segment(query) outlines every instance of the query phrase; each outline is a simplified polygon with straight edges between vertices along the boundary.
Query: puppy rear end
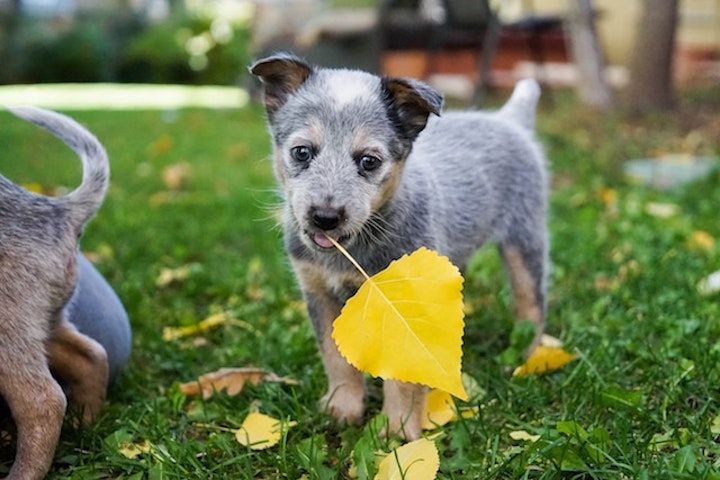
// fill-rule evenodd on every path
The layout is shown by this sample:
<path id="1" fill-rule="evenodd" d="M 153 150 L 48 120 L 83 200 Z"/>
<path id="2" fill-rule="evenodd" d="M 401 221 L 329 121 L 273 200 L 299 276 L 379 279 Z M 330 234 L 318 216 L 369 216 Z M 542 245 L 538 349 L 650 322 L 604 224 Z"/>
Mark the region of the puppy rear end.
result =
<path id="1" fill-rule="evenodd" d="M 107 359 L 104 349 L 95 342 L 80 334 L 63 316 L 63 309 L 74 292 L 77 282 L 76 256 L 79 237 L 86 222 L 96 213 L 104 198 L 109 183 L 109 165 L 105 150 L 96 138 L 72 119 L 57 113 L 33 107 L 13 107 L 12 113 L 49 131 L 71 147 L 81 158 L 83 165 L 83 180 L 78 188 L 64 197 L 52 198 L 32 193 L 14 184 L 0 174 L 0 395 L 9 407 L 17 428 L 17 452 L 8 479 L 29 479 L 42 478 L 50 468 L 62 425 L 67 403 L 63 390 L 50 373 L 55 372 L 68 386 L 71 398 L 82 410 L 83 420 L 88 420 L 97 414 L 103 403 L 107 384 Z"/>

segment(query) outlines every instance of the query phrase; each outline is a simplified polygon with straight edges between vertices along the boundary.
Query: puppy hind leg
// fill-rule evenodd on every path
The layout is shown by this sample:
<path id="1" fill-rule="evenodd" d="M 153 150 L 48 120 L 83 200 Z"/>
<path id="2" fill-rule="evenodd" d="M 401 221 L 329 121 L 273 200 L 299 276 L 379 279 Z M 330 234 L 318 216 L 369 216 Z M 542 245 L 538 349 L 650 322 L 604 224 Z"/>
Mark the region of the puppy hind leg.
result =
<path id="1" fill-rule="evenodd" d="M 62 321 L 57 327 L 47 346 L 49 364 L 51 369 L 66 387 L 72 406 L 78 408 L 83 423 L 88 424 L 98 415 L 105 401 L 109 371 L 107 355 L 103 347 L 96 341 L 79 332 L 75 327 L 67 321 Z"/>
<path id="2" fill-rule="evenodd" d="M 528 354 L 532 353 L 539 345 L 545 328 L 546 304 L 546 253 L 544 247 L 533 249 L 524 248 L 509 244 L 500 244 L 499 249 L 510 281 L 512 294 L 515 317 L 517 321 L 528 320 L 536 326 L 536 334 L 528 350 Z"/>
<path id="3" fill-rule="evenodd" d="M 39 352 L 28 354 L 27 350 L 14 361 L 5 357 L 0 365 L 0 394 L 8 405 L 17 429 L 17 444 L 15 460 L 6 480 L 17 480 L 40 479 L 46 475 L 50 468 L 57 444 L 59 439 L 67 404 L 66 398 L 61 388 L 52 376 L 46 364 L 44 353 L 38 348 Z"/>

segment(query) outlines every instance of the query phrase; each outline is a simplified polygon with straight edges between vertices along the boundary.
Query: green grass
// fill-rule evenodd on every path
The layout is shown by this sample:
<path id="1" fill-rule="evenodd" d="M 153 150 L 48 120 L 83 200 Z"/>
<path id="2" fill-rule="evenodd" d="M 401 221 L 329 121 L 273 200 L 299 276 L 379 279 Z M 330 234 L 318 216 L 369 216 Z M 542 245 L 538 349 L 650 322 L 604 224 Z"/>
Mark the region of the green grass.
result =
<path id="1" fill-rule="evenodd" d="M 255 105 L 238 111 L 181 110 L 173 114 L 157 112 L 74 112 L 104 143 L 111 156 L 113 180 L 106 202 L 85 233 L 81 246 L 99 258 L 98 265 L 126 304 L 134 330 L 134 352 L 128 369 L 112 388 L 106 410 L 94 426 L 78 430 L 66 424 L 50 478 L 301 478 L 348 478 L 351 457 L 359 464 L 358 472 L 374 471 L 370 453 L 396 444 L 376 439 L 374 426 L 338 428 L 314 407 L 326 386 L 311 327 L 298 303 L 300 296 L 282 250 L 281 234 L 273 219 L 277 201 L 268 157 L 269 145 L 261 110 Z M 441 453 L 440 479 L 648 478 L 720 478 L 720 434 L 711 424 L 720 414 L 720 296 L 700 297 L 695 284 L 720 266 L 719 246 L 706 251 L 687 244 L 695 231 L 703 231 L 720 240 L 720 174 L 670 192 L 657 192 L 625 181 L 621 174 L 621 161 L 671 151 L 718 154 L 717 96 L 694 93 L 681 113 L 637 121 L 620 113 L 602 114 L 583 110 L 562 94 L 540 113 L 538 125 L 554 171 L 551 222 L 553 268 L 548 332 L 564 340 L 566 349 L 580 353 L 580 359 L 555 373 L 513 379 L 499 358 L 509 346 L 512 318 L 505 278 L 493 248 L 484 248 L 471 263 L 466 280 L 466 300 L 476 306 L 466 320 L 464 368 L 487 394 L 478 401 L 479 417 L 447 425 L 436 442 Z M 43 132 L 0 111 L 1 173 L 20 183 L 39 183 L 49 190 L 77 185 L 80 168 L 72 154 Z M 267 384 L 247 387 L 236 397 L 219 394 L 205 401 L 183 397 L 176 385 L 221 367 L 254 365 L 299 380 L 298 386 Z M 269 415 L 298 421 L 279 445 L 264 451 L 250 451 L 236 442 L 232 432 L 255 407 Z M 238 320 L 203 334 L 204 343 L 193 338 L 165 343 L 162 327 L 193 324 L 218 311 L 231 311 Z M 163 167 L 185 161 L 193 167 L 188 184 L 179 192 L 168 194 L 161 178 Z M 189 279 L 160 289 L 155 282 L 162 269 L 193 265 Z M 149 441 L 153 452 L 129 460 L 119 453 L 118 444 Z M 680 213 L 667 219 L 648 215 L 645 206 L 650 202 L 676 203 Z M 378 412 L 381 402 L 379 381 L 370 381 L 369 416 Z M 12 448 L 0 443 L 0 476 L 10 467 Z M 512 440 L 509 433 L 522 429 L 541 438 L 534 443 Z M 609 188 L 617 192 L 617 202 L 603 203 L 601 193 Z"/>

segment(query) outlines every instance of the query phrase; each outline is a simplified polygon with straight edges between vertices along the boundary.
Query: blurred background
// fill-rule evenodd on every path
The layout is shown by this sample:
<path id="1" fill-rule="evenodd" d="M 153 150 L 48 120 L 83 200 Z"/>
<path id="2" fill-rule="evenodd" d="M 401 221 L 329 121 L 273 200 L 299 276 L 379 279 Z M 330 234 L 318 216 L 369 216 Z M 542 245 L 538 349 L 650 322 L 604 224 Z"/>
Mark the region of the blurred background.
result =
<path id="1" fill-rule="evenodd" d="M 322 65 L 356 67 L 380 73 L 424 78 L 451 97 L 467 103 L 482 104 L 483 96 L 494 88 L 509 86 L 521 77 L 534 76 L 547 86 L 577 89 L 584 102 L 603 108 L 613 103 L 614 94 L 625 92 L 635 107 L 671 107 L 676 86 L 720 84 L 720 0 L 233 0 L 0 0 L 0 83 L 97 82 L 232 85 L 251 86 L 246 69 L 253 58 L 280 50 L 291 50 Z"/>

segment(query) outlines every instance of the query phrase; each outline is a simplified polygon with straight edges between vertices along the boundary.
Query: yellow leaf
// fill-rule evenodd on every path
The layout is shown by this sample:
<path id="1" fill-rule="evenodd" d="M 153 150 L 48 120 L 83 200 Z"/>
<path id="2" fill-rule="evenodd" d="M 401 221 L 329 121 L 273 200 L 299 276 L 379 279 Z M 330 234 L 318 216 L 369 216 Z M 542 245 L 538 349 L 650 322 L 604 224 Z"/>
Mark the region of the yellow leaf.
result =
<path id="1" fill-rule="evenodd" d="M 540 439 L 540 435 L 535 435 L 531 434 L 524 430 L 510 432 L 509 436 L 514 440 L 527 441 L 532 443 Z"/>
<path id="2" fill-rule="evenodd" d="M 253 412 L 248 414 L 240 428 L 234 433 L 238 442 L 254 450 L 262 450 L 273 446 L 277 444 L 281 438 L 283 432 L 289 428 L 296 425 L 295 421 L 284 422 L 257 412 Z"/>
<path id="3" fill-rule="evenodd" d="M 458 419 L 458 415 L 463 418 L 473 418 L 477 416 L 478 411 L 478 407 L 469 407 L 457 408 L 453 401 L 450 394 L 442 390 L 434 389 L 428 393 L 426 399 L 425 414 L 423 418 L 422 428 L 425 430 L 433 430 Z"/>
<path id="4" fill-rule="evenodd" d="M 205 374 L 199 377 L 197 381 L 189 382 L 179 385 L 179 390 L 187 396 L 193 396 L 202 393 L 203 399 L 209 399 L 215 391 L 224 391 L 231 396 L 239 394 L 247 381 L 257 386 L 262 381 L 281 383 L 296 385 L 297 381 L 282 377 L 276 375 L 257 368 L 223 368 L 216 371 Z"/>
<path id="5" fill-rule="evenodd" d="M 171 341 L 176 339 L 201 333 L 223 324 L 230 320 L 231 316 L 225 312 L 214 314 L 194 325 L 182 327 L 165 327 L 163 330 L 163 341 Z"/>
<path id="6" fill-rule="evenodd" d="M 710 251 L 714 250 L 715 246 L 715 240 L 711 235 L 704 231 L 695 231 L 689 239 L 687 243 L 689 248 L 693 250 L 700 251 Z"/>
<path id="7" fill-rule="evenodd" d="M 163 135 L 155 140 L 149 147 L 149 153 L 153 156 L 158 157 L 156 156 L 164 155 L 172 149 L 174 143 L 173 138 L 168 135 Z"/>
<path id="8" fill-rule="evenodd" d="M 442 426 L 457 418 L 456 411 L 450 394 L 441 390 L 434 389 L 428 393 L 426 400 L 426 408 L 422 428 L 426 430 L 431 430 L 437 427 Z"/>
<path id="9" fill-rule="evenodd" d="M 191 265 L 184 265 L 175 269 L 167 268 L 163 268 L 156 280 L 156 285 L 161 288 L 166 287 L 174 283 L 180 282 L 188 278 L 191 273 Z"/>
<path id="10" fill-rule="evenodd" d="M 447 258 L 425 248 L 421 248 L 394 261 L 383 271 L 370 277 L 352 260 L 356 267 L 366 276 L 366 280 L 355 295 L 348 300 L 334 324 L 332 335 L 340 351 L 350 364 L 377 377 L 419 383 L 444 390 L 466 401 L 468 397 L 460 377 L 461 370 L 463 322 L 462 277 L 459 271 Z"/>
<path id="11" fill-rule="evenodd" d="M 598 195 L 601 201 L 605 204 L 611 204 L 616 202 L 618 197 L 617 191 L 611 188 L 604 187 L 599 190 Z"/>
<path id="12" fill-rule="evenodd" d="M 439 468 L 439 457 L 437 448 L 433 442 L 427 439 L 422 438 L 397 448 L 383 459 L 374 480 L 431 480 L 435 478 Z"/>
<path id="13" fill-rule="evenodd" d="M 578 355 L 567 352 L 561 348 L 555 347 L 550 347 L 541 345 L 535 350 L 523 365 L 515 369 L 512 375 L 519 376 L 536 373 L 542 373 L 561 368 L 578 357 Z"/>
<path id="14" fill-rule="evenodd" d="M 140 455 L 151 451 L 152 447 L 149 441 L 146 440 L 141 443 L 124 442 L 120 444 L 118 450 L 120 454 L 129 459 L 134 459 Z"/>

